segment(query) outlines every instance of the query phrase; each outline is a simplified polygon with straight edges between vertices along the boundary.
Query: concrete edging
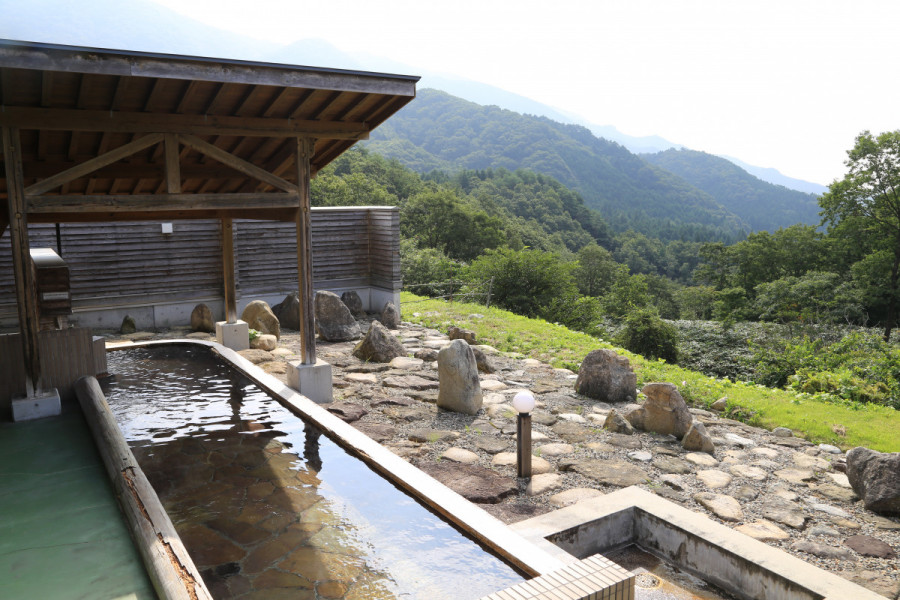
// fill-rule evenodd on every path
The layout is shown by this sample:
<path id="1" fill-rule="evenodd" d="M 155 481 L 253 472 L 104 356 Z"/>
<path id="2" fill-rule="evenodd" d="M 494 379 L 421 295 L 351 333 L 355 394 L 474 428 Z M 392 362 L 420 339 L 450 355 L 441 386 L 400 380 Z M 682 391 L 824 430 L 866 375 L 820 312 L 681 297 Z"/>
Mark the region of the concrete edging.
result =
<path id="1" fill-rule="evenodd" d="M 694 512 L 637 487 L 627 487 L 597 498 L 588 499 L 558 510 L 513 524 L 511 528 L 534 543 L 555 544 L 559 549 L 580 558 L 634 544 L 666 561 L 739 597 L 751 600 L 885 600 L 880 595 Z"/>

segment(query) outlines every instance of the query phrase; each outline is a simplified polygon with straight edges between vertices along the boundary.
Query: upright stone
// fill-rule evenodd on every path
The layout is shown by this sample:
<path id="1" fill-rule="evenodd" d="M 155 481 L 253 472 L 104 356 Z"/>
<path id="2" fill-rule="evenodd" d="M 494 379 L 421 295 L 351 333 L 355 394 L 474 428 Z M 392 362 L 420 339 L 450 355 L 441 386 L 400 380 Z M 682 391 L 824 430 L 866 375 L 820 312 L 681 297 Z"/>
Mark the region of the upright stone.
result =
<path id="1" fill-rule="evenodd" d="M 316 328 L 319 335 L 324 341 L 337 342 L 355 340 L 360 337 L 361 332 L 358 324 L 347 307 L 335 293 L 327 291 L 321 291 L 316 293 L 314 305 L 315 309 Z"/>
<path id="2" fill-rule="evenodd" d="M 439 351 L 438 358 L 439 392 L 437 402 L 438 407 L 457 412 L 474 415 L 482 408 L 482 394 L 475 357 L 469 345 L 464 340 L 455 340 Z"/>
<path id="3" fill-rule="evenodd" d="M 241 316 L 241 320 L 247 323 L 250 329 L 254 329 L 264 334 L 275 335 L 276 339 L 280 339 L 280 323 L 270 307 L 265 301 L 260 300 L 256 300 L 249 303 L 245 308 Z"/>
<path id="4" fill-rule="evenodd" d="M 120 334 L 129 334 L 134 333 L 137 331 L 135 319 L 129 315 L 126 315 L 123 319 L 120 329 Z"/>
<path id="5" fill-rule="evenodd" d="M 285 297 L 281 302 L 272 307 L 272 311 L 278 319 L 281 325 L 285 328 L 297 331 L 300 331 L 300 309 L 299 292 L 292 292 Z"/>
<path id="6" fill-rule="evenodd" d="M 388 301 L 385 305 L 381 315 L 381 321 L 384 326 L 389 329 L 395 330 L 400 327 L 400 313 L 394 304 Z"/>
<path id="7" fill-rule="evenodd" d="M 704 452 L 711 455 L 715 455 L 715 447 L 711 437 L 703 424 L 698 421 L 693 421 L 690 427 L 684 436 L 682 443 L 683 448 L 690 451 L 697 451 Z"/>
<path id="8" fill-rule="evenodd" d="M 871 511 L 887 514 L 900 514 L 900 453 L 882 453 L 863 447 L 857 447 L 850 450 L 846 456 L 847 468 L 846 474 L 850 484 L 856 493 L 863 501 L 865 507 Z"/>
<path id="9" fill-rule="evenodd" d="M 405 356 L 405 349 L 399 339 L 394 336 L 380 323 L 373 320 L 366 335 L 355 347 L 352 354 L 361 360 L 382 363 L 390 363 L 394 358 Z"/>
<path id="10" fill-rule="evenodd" d="M 343 292 L 340 297 L 341 301 L 345 304 L 355 318 L 359 318 L 366 317 L 366 312 L 364 309 L 362 301 L 360 297 L 356 291 L 350 290 L 352 291 Z"/>
<path id="11" fill-rule="evenodd" d="M 609 402 L 631 402 L 635 401 L 636 377 L 627 358 L 620 356 L 611 350 L 605 349 L 599 349 L 589 353 L 582 362 L 576 381 L 575 388 L 578 393 L 597 399 Z"/>
<path id="12" fill-rule="evenodd" d="M 204 332 L 211 333 L 215 331 L 215 326 L 211 310 L 206 304 L 203 303 L 196 305 L 191 314 L 190 321 L 190 326 L 192 331 Z"/>
<path id="13" fill-rule="evenodd" d="M 685 402 L 674 385 L 670 383 L 648 383 L 641 391 L 648 397 L 642 406 L 643 416 L 642 420 L 644 429 L 666 435 L 670 434 L 680 439 L 688 432 L 693 420 Z"/>

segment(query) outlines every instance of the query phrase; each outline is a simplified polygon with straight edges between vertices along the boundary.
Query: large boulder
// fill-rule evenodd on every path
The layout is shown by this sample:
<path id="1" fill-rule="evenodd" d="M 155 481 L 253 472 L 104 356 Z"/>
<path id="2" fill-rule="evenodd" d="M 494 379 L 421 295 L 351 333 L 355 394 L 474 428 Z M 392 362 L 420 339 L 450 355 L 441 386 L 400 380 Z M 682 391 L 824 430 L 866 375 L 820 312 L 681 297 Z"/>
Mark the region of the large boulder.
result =
<path id="1" fill-rule="evenodd" d="M 363 306 L 362 300 L 356 291 L 350 290 L 352 291 L 343 292 L 340 298 L 350 311 L 354 318 L 359 318 L 366 317 L 366 312 Z"/>
<path id="2" fill-rule="evenodd" d="M 213 316 L 210 308 L 206 304 L 203 303 L 196 305 L 191 314 L 190 321 L 190 326 L 192 331 L 204 332 L 211 333 L 215 332 L 215 324 L 213 320 Z"/>
<path id="3" fill-rule="evenodd" d="M 852 488 L 863 501 L 865 507 L 872 511 L 885 514 L 900 514 L 900 453 L 882 453 L 863 447 L 856 447 L 849 451 L 846 456 L 847 467 L 846 474 Z"/>
<path id="4" fill-rule="evenodd" d="M 270 307 L 265 301 L 260 300 L 256 300 L 249 303 L 242 313 L 241 319 L 248 324 L 249 328 L 254 329 L 263 334 L 275 335 L 276 339 L 280 339 L 280 323 Z"/>
<path id="5" fill-rule="evenodd" d="M 636 377 L 627 358 L 619 355 L 609 349 L 601 349 L 590 352 L 585 358 L 581 364 L 575 386 L 577 392 L 592 398 L 610 402 L 631 402 L 635 401 Z"/>
<path id="6" fill-rule="evenodd" d="M 388 363 L 395 358 L 406 355 L 406 351 L 399 339 L 394 336 L 379 322 L 373 321 L 370 325 L 369 329 L 364 338 L 355 347 L 352 354 L 361 360 L 380 363 Z"/>
<path id="7" fill-rule="evenodd" d="M 648 383 L 641 391 L 648 398 L 635 413 L 635 418 L 631 423 L 640 422 L 640 428 L 665 435 L 670 434 L 680 439 L 684 437 L 693 423 L 693 419 L 684 400 L 680 395 L 675 385 L 670 383 Z"/>
<path id="8" fill-rule="evenodd" d="M 282 327 L 292 330 L 300 331 L 300 307 L 299 292 L 292 292 L 285 297 L 283 301 L 272 307 L 272 311 L 278 319 Z"/>
<path id="9" fill-rule="evenodd" d="M 483 399 L 474 352 L 464 340 L 454 340 L 438 352 L 438 358 L 439 392 L 437 402 L 438 407 L 453 411 L 471 415 L 475 414 L 481 409 Z"/>
<path id="10" fill-rule="evenodd" d="M 380 318 L 381 323 L 388 329 L 397 330 L 400 326 L 400 313 L 394 304 L 388 301 L 385 305 Z"/>
<path id="11" fill-rule="evenodd" d="M 327 291 L 321 291 L 316 294 L 314 303 L 315 309 L 316 328 L 319 335 L 323 340 L 333 342 L 340 342 L 358 339 L 361 334 L 360 327 L 347 307 L 335 293 Z"/>

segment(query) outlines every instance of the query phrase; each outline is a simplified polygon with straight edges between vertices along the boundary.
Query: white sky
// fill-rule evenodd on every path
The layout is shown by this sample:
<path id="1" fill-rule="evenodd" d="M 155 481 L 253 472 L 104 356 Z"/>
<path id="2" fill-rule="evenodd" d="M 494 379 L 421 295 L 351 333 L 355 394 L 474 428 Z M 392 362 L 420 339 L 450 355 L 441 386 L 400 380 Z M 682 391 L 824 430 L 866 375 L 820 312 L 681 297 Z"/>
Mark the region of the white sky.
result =
<path id="1" fill-rule="evenodd" d="M 694 149 L 733 156 L 754 165 L 775 167 L 790 176 L 825 184 L 843 176 L 846 153 L 858 133 L 867 128 L 875 133 L 900 128 L 900 42 L 900 3 L 896 0 L 453 0 L 316 0 L 153 0 L 172 9 L 213 26 L 285 44 L 305 38 L 323 39 L 345 52 L 366 52 L 432 71 L 488 83 L 578 115 L 595 124 L 610 124 L 630 135 L 656 134 Z"/>

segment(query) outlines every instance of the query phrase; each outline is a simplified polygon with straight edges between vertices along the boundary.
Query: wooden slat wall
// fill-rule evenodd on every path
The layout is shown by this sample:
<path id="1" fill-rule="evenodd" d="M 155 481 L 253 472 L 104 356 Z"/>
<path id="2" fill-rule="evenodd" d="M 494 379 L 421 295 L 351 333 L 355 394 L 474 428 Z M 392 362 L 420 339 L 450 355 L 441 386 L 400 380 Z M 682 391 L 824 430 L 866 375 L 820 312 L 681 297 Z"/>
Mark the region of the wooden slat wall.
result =
<path id="1" fill-rule="evenodd" d="M 93 340 L 90 330 L 86 328 L 70 328 L 61 330 L 43 331 L 39 333 L 39 339 L 43 377 L 46 387 L 57 387 L 61 398 L 70 398 L 72 394 L 72 383 L 82 376 L 96 374 L 93 350 Z M 0 335 L 0 404 L 8 407 L 11 396 L 25 394 L 24 364 L 19 334 Z"/>
<path id="2" fill-rule="evenodd" d="M 219 225 L 217 221 L 175 221 L 173 235 L 163 235 L 159 223 L 62 224 L 62 255 L 70 268 L 73 307 L 85 309 L 104 306 L 137 304 L 222 296 L 222 273 Z M 398 290 L 400 286 L 399 242 L 399 211 L 392 207 L 362 207 L 358 208 L 313 208 L 312 215 L 314 286 L 318 289 L 345 285 L 375 286 Z M 293 223 L 236 221 L 235 225 L 236 285 L 239 296 L 297 290 L 296 229 Z M 0 238 L 0 314 L 15 314 L 15 294 L 8 234 Z M 29 227 L 31 246 L 56 248 L 55 226 L 51 225 L 34 225 Z"/>

